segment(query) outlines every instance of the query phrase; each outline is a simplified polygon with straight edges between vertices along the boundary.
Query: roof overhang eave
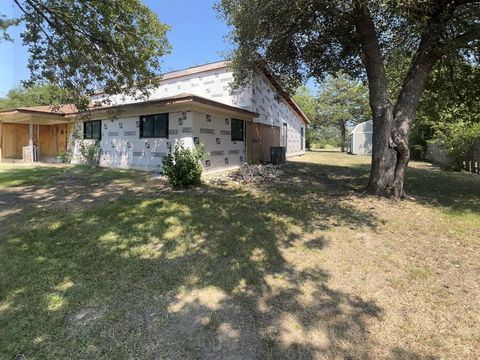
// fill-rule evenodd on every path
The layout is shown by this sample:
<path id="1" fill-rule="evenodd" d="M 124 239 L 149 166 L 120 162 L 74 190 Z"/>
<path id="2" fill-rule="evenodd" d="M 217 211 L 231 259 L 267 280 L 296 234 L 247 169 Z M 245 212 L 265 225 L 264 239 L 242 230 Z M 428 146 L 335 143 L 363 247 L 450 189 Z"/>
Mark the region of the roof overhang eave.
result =
<path id="1" fill-rule="evenodd" d="M 65 114 L 52 113 L 48 113 L 36 111 L 20 110 L 13 110 L 9 111 L 4 111 L 0 112 L 0 121 L 7 123 L 30 124 L 48 125 L 68 123 L 74 120 L 65 116 Z"/>
<path id="2" fill-rule="evenodd" d="M 189 108 L 204 110 L 216 111 L 222 113 L 249 119 L 260 116 L 259 114 L 251 111 L 226 104 L 221 103 L 205 98 L 189 94 L 170 98 L 145 101 L 133 103 L 109 106 L 94 108 L 84 112 L 77 112 L 68 116 L 78 118 L 86 117 L 91 118 L 101 118 L 107 116 L 118 116 L 128 114 L 133 114 L 148 110 L 162 109 L 174 111 Z"/>

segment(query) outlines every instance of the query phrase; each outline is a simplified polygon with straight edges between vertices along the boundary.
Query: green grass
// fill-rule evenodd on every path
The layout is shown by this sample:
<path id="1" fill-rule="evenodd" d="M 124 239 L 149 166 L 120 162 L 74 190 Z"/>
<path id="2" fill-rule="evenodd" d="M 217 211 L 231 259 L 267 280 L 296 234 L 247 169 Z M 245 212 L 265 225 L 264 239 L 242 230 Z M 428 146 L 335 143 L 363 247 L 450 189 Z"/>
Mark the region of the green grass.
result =
<path id="1" fill-rule="evenodd" d="M 126 170 L 115 170 L 103 168 L 95 168 L 81 165 L 73 166 L 62 165 L 52 166 L 39 166 L 19 164 L 0 164 L 0 189 L 5 188 L 28 186 L 43 186 L 54 185 L 58 181 L 67 178 L 71 178 L 75 180 L 82 179 L 90 184 L 94 184 L 110 180 L 131 180 L 138 177 L 143 178 L 147 176 L 146 172 Z"/>
<path id="2" fill-rule="evenodd" d="M 0 164 L 0 189 L 18 186 L 40 185 L 47 185 L 48 183 L 53 181 L 53 177 L 58 176 L 65 169 L 60 167 L 39 167 L 41 166 L 34 167 L 30 165 L 20 165 L 20 164 L 13 166 L 9 164 Z"/>
<path id="3" fill-rule="evenodd" d="M 316 358 L 370 358 L 475 357 L 478 353 L 478 315 L 475 311 L 475 280 L 478 273 L 478 225 L 480 221 L 480 177 L 443 172 L 415 163 L 409 173 L 407 188 L 418 202 L 391 203 L 381 199 L 358 197 L 368 178 L 368 159 L 336 153 L 313 152 L 296 159 L 286 167 L 284 180 L 252 185 L 207 186 L 183 191 L 166 191 L 141 172 L 71 167 L 28 167 L 1 165 L 0 186 L 6 192 L 13 186 L 31 186 L 50 190 L 52 206 L 36 207 L 33 201 L 0 208 L 0 358 L 12 358 L 20 354 L 28 358 Z M 76 190 L 93 191 L 123 182 L 122 195 L 113 201 L 101 201 L 109 195 L 100 193 L 93 206 L 84 207 L 78 199 L 64 210 L 57 184 L 67 179 Z"/>

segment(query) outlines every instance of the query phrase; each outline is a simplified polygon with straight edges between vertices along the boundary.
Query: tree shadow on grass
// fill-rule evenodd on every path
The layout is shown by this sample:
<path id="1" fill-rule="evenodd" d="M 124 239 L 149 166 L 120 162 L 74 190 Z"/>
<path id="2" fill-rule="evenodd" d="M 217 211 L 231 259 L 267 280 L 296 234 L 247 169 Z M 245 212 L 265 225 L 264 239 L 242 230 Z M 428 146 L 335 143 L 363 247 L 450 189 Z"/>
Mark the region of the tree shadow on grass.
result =
<path id="1" fill-rule="evenodd" d="M 406 192 L 415 198 L 418 203 L 441 208 L 447 211 L 457 213 L 480 213 L 480 176 L 475 174 L 446 171 L 427 163 L 416 162 L 407 169 L 405 187 Z M 331 165 L 297 161 L 287 164 L 285 170 L 289 177 L 282 185 L 286 186 L 295 183 L 315 189 L 319 192 L 323 191 L 332 196 L 342 196 L 355 193 L 359 194 L 364 191 L 368 183 L 370 164 L 353 164 L 348 166 Z"/>
<path id="2" fill-rule="evenodd" d="M 368 178 L 370 169 L 370 165 L 362 164 L 347 166 L 320 164 L 297 161 L 288 163 L 285 167 L 286 179 L 279 184 L 288 185 L 297 183 L 315 190 L 320 193 L 323 192 L 331 196 L 346 195 L 350 193 L 363 191 L 368 183 Z"/>
<path id="3" fill-rule="evenodd" d="M 54 185 L 60 180 L 80 180 L 86 185 L 94 185 L 98 182 L 103 182 L 107 180 L 132 179 L 141 177 L 145 178 L 148 173 L 144 171 L 113 169 L 86 166 L 82 165 L 38 166 L 33 165 L 29 166 L 22 164 L 9 164 L 4 167 L 0 167 L 0 186 L 8 187 L 17 186 L 23 187 L 26 186 L 43 186 Z"/>
<path id="4" fill-rule="evenodd" d="M 1 219 L 0 259 L 2 276 L 0 318 L 0 352 L 8 359 L 20 353 L 28 357 L 99 358 L 231 358 L 248 359 L 375 358 L 375 340 L 371 338 L 368 328 L 372 322 L 381 321 L 383 310 L 375 303 L 329 286 L 329 270 L 304 262 L 329 246 L 322 232 L 340 224 L 356 227 L 376 228 L 378 221 L 371 213 L 359 210 L 340 200 L 336 194 L 357 190 L 363 180 L 362 169 L 348 169 L 331 173 L 331 168 L 300 164 L 304 171 L 286 168 L 296 174 L 281 181 L 261 184 L 253 190 L 209 187 L 181 192 L 126 194 L 99 207 L 61 211 L 48 207 L 40 209 L 26 207 Z M 333 178 L 344 178 L 339 191 Z M 395 354 L 407 354 L 396 348 Z"/>
<path id="5" fill-rule="evenodd" d="M 2 335 L 0 342 L 3 355 L 8 358 L 21 354 L 28 356 L 70 357 L 217 358 L 312 358 L 320 354 L 326 357 L 367 357 L 371 345 L 367 328 L 368 320 L 380 318 L 382 310 L 375 304 L 328 287 L 328 271 L 293 264 L 284 258 L 289 241 L 302 242 L 300 235 L 292 240 L 291 235 L 300 226 L 307 232 L 315 231 L 314 217 L 296 203 L 304 200 L 263 192 L 255 195 L 244 190 L 206 188 L 207 192 L 168 193 L 150 200 L 125 196 L 113 203 L 83 211 L 59 212 L 49 209 L 28 209 L 3 220 L 4 234 L 1 241 L 2 271 L 5 281 L 1 291 L 2 306 L 0 316 Z M 343 205 L 328 204 L 332 212 L 323 216 L 327 228 L 329 218 L 355 223 L 359 221 L 352 209 Z M 365 213 L 359 226 L 375 226 L 375 219 Z M 322 251 L 298 245 L 298 251 Z"/>
<path id="6" fill-rule="evenodd" d="M 408 194 L 413 196 L 421 203 L 432 206 L 444 208 L 448 211 L 454 213 L 480 213 L 480 175 L 441 170 L 440 168 L 425 163 L 420 165 L 422 167 L 408 168 L 407 179 L 405 184 L 405 188 Z"/>
<path id="7" fill-rule="evenodd" d="M 124 194 L 128 187 L 148 181 L 150 173 L 142 171 L 118 170 L 99 168 L 78 165 L 58 167 L 38 166 L 29 168 L 22 166 L 12 166 L 5 170 L 0 172 L 0 220 L 2 216 L 2 211 L 22 210 L 26 207 L 35 207 L 47 209 L 51 209 L 93 206 L 108 201 L 114 201 Z M 156 184 L 157 191 L 160 187 Z M 141 191 L 137 195 L 142 196 Z"/>

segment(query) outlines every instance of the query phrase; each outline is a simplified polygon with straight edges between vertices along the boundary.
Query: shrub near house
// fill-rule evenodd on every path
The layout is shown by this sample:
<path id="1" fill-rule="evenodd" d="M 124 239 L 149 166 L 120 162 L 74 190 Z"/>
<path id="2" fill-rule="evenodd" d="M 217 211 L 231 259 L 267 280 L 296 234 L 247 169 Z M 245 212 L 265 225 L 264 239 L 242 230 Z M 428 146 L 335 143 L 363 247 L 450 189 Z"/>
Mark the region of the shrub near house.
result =
<path id="1" fill-rule="evenodd" d="M 201 183 L 201 175 L 203 169 L 200 162 L 203 158 L 205 154 L 202 146 L 198 146 L 194 149 L 185 148 L 181 145 L 177 145 L 174 150 L 174 151 L 163 157 L 162 161 L 163 167 L 163 173 L 168 179 L 171 185 L 175 187 L 185 187 L 191 185 L 197 185 Z"/>

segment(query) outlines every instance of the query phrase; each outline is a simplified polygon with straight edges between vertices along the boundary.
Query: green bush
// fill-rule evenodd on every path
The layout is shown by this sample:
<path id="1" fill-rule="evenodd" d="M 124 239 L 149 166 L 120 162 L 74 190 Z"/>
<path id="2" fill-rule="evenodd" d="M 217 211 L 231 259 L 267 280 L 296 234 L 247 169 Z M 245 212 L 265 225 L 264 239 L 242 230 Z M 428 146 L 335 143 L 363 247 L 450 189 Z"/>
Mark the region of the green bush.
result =
<path id="1" fill-rule="evenodd" d="M 201 183 L 201 175 L 203 169 L 200 162 L 204 156 L 204 152 L 203 147 L 198 147 L 195 149 L 190 149 L 177 145 L 172 153 L 172 151 L 167 155 L 162 158 L 163 172 L 172 186 L 177 187 L 186 187 L 190 185 L 197 185 Z"/>
<path id="2" fill-rule="evenodd" d="M 334 149 L 340 146 L 335 143 L 333 144 L 327 140 L 320 140 L 313 144 L 311 144 L 311 149 Z"/>
<path id="3" fill-rule="evenodd" d="M 435 125 L 435 139 L 441 143 L 447 152 L 449 156 L 457 162 L 471 155 L 475 142 L 480 139 L 480 120 L 479 113 L 472 112 L 464 106 L 457 106 L 441 113 L 440 117 L 441 121 Z"/>
<path id="4" fill-rule="evenodd" d="M 60 159 L 61 159 L 62 163 L 70 163 L 72 159 L 72 155 L 71 151 L 67 151 L 65 152 L 59 153 L 57 157 Z"/>
<path id="5" fill-rule="evenodd" d="M 98 141 L 93 141 L 93 142 L 82 140 L 80 143 L 79 149 L 82 159 L 84 163 L 91 166 L 95 166 L 98 165 L 98 162 L 100 154 L 100 146 Z"/>
<path id="6" fill-rule="evenodd" d="M 418 160 L 420 161 L 425 159 L 425 146 L 423 146 L 418 144 L 414 144 L 416 145 L 409 146 L 410 152 L 410 159 L 413 160 Z"/>

